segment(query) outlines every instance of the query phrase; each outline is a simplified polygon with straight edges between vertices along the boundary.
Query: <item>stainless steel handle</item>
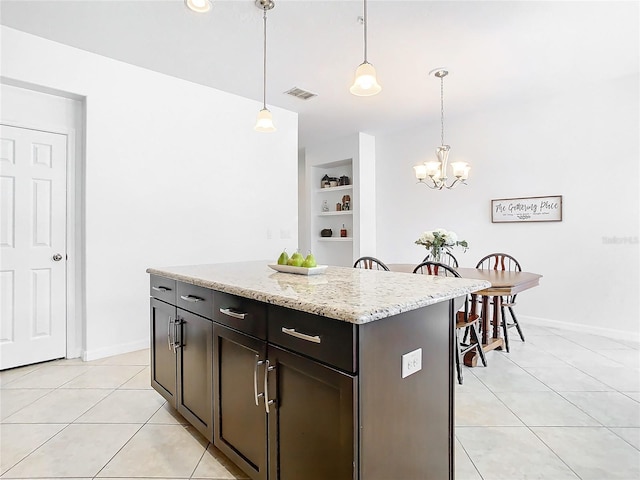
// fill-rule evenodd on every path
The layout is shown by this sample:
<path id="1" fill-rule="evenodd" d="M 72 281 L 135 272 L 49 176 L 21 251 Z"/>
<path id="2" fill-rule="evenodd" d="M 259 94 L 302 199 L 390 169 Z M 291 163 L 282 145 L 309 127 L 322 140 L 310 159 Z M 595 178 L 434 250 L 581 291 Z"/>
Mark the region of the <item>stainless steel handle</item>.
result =
<path id="1" fill-rule="evenodd" d="M 282 332 L 297 338 L 311 342 L 320 344 L 321 340 L 320 336 L 313 336 L 298 332 L 295 329 L 291 328 L 282 327 Z"/>
<path id="2" fill-rule="evenodd" d="M 258 406 L 259 404 L 259 399 L 260 397 L 264 397 L 264 392 L 260 393 L 258 393 L 258 385 L 257 387 L 258 379 L 257 380 L 258 372 L 258 367 L 264 364 L 266 362 L 259 360 L 259 355 L 256 355 L 256 361 L 254 365 L 254 393 L 255 405 Z"/>
<path id="3" fill-rule="evenodd" d="M 180 298 L 185 301 L 196 303 L 197 302 L 204 301 L 204 299 L 196 296 L 190 295 L 181 295 Z"/>
<path id="4" fill-rule="evenodd" d="M 267 414 L 269 414 L 270 410 L 269 406 L 275 403 L 275 399 L 269 400 L 268 395 L 268 373 L 276 368 L 270 365 L 268 358 L 265 362 L 266 366 L 264 372 L 264 389 L 265 409 Z"/>
<path id="5" fill-rule="evenodd" d="M 174 332 L 173 335 L 174 339 L 173 344 L 173 352 L 176 353 L 178 348 L 181 348 L 185 345 L 181 343 L 178 343 L 177 339 L 178 337 L 178 327 L 183 323 L 181 319 L 177 318 L 176 319 L 176 320 L 173 324 L 173 328 Z"/>
<path id="6" fill-rule="evenodd" d="M 153 286 L 152 285 L 152 290 L 156 291 L 163 292 L 163 293 L 171 290 L 172 289 L 162 286 L 157 286 L 159 287 Z"/>
<path id="7" fill-rule="evenodd" d="M 243 313 L 232 311 L 231 309 L 227 308 L 222 308 L 222 307 L 218 310 L 222 313 L 231 317 L 239 319 L 244 320 L 248 314 L 249 313 Z"/>
<path id="8" fill-rule="evenodd" d="M 168 347 L 169 351 L 172 351 L 173 343 L 171 339 L 172 326 L 174 322 L 171 316 L 169 316 L 167 330 L 168 330 L 167 335 L 168 343 Z"/>
<path id="9" fill-rule="evenodd" d="M 52 259 L 57 262 L 61 260 L 63 258 L 61 254 L 57 253 L 53 255 Z"/>

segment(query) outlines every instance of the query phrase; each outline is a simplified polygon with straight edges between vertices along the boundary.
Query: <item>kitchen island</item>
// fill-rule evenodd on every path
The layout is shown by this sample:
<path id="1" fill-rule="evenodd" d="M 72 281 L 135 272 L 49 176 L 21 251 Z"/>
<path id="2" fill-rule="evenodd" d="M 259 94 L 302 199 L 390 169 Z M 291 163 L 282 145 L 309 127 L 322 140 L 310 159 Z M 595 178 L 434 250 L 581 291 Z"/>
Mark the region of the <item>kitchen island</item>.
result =
<path id="1" fill-rule="evenodd" d="M 191 423 L 252 478 L 267 480 L 384 480 L 453 479 L 453 369 L 453 314 L 464 295 L 488 287 L 485 281 L 333 267 L 318 275 L 306 276 L 272 271 L 264 262 L 239 263 L 159 268 L 150 268 L 151 290 L 152 385 Z"/>

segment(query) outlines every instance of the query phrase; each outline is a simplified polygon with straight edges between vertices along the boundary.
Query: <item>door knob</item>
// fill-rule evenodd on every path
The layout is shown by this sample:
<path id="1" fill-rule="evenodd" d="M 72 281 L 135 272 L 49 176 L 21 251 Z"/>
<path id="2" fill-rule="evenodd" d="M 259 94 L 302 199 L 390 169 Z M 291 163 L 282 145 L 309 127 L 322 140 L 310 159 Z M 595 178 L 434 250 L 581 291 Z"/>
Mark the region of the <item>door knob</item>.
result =
<path id="1" fill-rule="evenodd" d="M 53 255 L 52 259 L 57 262 L 58 261 L 62 260 L 62 255 L 58 253 L 57 253 Z"/>

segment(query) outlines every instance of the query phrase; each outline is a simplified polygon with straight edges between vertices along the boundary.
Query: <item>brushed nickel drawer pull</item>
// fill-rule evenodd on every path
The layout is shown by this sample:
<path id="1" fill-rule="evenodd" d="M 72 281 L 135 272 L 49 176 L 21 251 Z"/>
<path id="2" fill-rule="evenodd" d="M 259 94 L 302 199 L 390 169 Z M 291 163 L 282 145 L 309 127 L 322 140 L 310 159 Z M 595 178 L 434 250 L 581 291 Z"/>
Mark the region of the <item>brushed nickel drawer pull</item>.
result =
<path id="1" fill-rule="evenodd" d="M 164 293 L 170 291 L 171 291 L 171 289 L 163 286 L 151 286 L 152 290 Z"/>
<path id="2" fill-rule="evenodd" d="M 247 317 L 248 314 L 235 311 L 229 308 L 224 308 L 220 307 L 219 311 L 224 314 L 231 317 L 243 320 Z"/>
<path id="3" fill-rule="evenodd" d="M 194 303 L 202 301 L 204 301 L 204 299 L 196 296 L 190 295 L 181 295 L 180 297 L 182 300 Z"/>
<path id="4" fill-rule="evenodd" d="M 260 397 L 264 397 L 264 393 L 258 393 L 258 377 L 258 367 L 264 364 L 265 362 L 261 360 L 259 360 L 259 356 L 257 354 L 256 356 L 256 361 L 254 365 L 254 395 L 255 405 L 258 406 L 259 404 L 259 399 Z"/>
<path id="5" fill-rule="evenodd" d="M 169 351 L 172 351 L 173 344 L 171 336 L 173 323 L 174 323 L 172 318 L 173 317 L 169 316 L 168 321 L 167 331 L 168 347 Z"/>
<path id="6" fill-rule="evenodd" d="M 282 332 L 297 338 L 311 342 L 321 344 L 321 339 L 319 335 L 313 336 L 298 332 L 295 329 L 291 328 L 282 327 Z"/>
<path id="7" fill-rule="evenodd" d="M 265 410 L 268 415 L 270 412 L 270 405 L 275 405 L 275 399 L 269 399 L 268 390 L 268 374 L 276 368 L 275 366 L 270 366 L 270 361 L 265 359 L 264 382 L 264 392 Z"/>

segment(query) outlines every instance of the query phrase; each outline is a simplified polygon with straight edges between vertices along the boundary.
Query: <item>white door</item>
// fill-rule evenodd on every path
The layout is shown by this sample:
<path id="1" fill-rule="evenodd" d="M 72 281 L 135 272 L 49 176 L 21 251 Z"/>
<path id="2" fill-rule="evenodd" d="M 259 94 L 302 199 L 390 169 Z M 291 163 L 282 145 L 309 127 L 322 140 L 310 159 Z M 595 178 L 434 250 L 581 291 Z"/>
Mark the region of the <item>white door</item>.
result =
<path id="1" fill-rule="evenodd" d="M 0 369 L 65 357 L 66 349 L 66 183 L 67 139 L 66 135 L 4 125 L 0 125 Z"/>

